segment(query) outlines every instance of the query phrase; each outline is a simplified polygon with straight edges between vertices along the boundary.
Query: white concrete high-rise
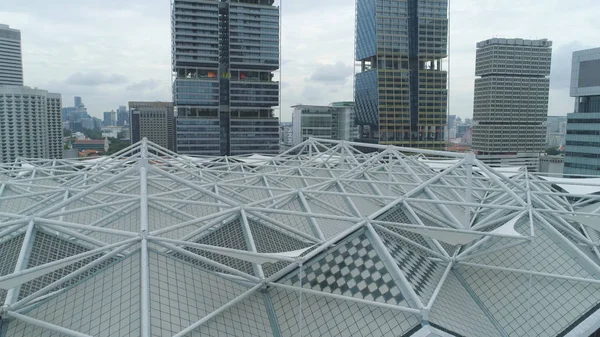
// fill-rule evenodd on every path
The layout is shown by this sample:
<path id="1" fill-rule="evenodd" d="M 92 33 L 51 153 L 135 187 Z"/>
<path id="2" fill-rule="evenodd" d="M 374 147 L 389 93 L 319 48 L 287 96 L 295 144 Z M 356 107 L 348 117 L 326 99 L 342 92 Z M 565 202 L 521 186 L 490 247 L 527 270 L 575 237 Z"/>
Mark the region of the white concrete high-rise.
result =
<path id="1" fill-rule="evenodd" d="M 0 163 L 6 163 L 14 161 L 18 157 L 62 159 L 62 148 L 61 94 L 47 93 L 47 90 L 33 89 L 28 87 L 0 85 Z"/>
<path id="2" fill-rule="evenodd" d="M 23 86 L 23 73 L 21 47 L 21 35 L 20 31 L 9 27 L 8 25 L 0 24 L 0 85 L 10 85 Z"/>
<path id="3" fill-rule="evenodd" d="M 477 43 L 476 72 L 474 104 L 473 147 L 479 159 L 491 165 L 504 166 L 524 166 L 533 171 L 538 169 L 540 153 L 544 151 L 546 140 L 546 122 L 548 111 L 549 87 L 549 78 L 551 62 L 552 42 L 546 39 L 536 40 L 495 38 Z"/>

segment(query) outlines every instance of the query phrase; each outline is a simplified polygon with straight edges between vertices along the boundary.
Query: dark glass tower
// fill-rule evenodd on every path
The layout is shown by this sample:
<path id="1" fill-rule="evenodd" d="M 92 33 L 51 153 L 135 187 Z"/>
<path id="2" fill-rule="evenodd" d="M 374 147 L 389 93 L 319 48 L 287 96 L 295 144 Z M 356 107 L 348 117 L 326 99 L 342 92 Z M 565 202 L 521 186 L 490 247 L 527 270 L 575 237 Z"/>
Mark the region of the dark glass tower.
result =
<path id="1" fill-rule="evenodd" d="M 443 149 L 445 145 L 447 118 L 447 72 L 443 70 L 443 61 L 447 56 L 447 35 L 448 29 L 447 0 L 356 0 L 356 11 L 355 59 L 361 66 L 355 77 L 355 95 L 357 123 L 360 127 L 360 141 L 409 147 Z"/>
<path id="2" fill-rule="evenodd" d="M 273 5 L 274 0 L 174 0 L 172 4 L 172 56 L 174 81 L 173 94 L 177 117 L 177 152 L 198 155 L 236 155 L 253 153 L 274 154 L 279 153 L 279 120 L 273 116 L 273 108 L 279 104 L 279 83 L 273 81 L 273 72 L 279 68 L 279 9 Z"/>

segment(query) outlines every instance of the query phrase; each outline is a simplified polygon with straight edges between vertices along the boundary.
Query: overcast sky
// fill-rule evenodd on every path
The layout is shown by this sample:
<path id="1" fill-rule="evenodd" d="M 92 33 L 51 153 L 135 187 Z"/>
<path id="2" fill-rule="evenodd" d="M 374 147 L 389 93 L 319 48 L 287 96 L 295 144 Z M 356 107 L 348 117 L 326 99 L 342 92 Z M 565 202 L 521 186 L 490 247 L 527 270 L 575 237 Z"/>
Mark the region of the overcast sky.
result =
<path id="1" fill-rule="evenodd" d="M 0 22 L 22 31 L 25 85 L 62 93 L 64 106 L 70 106 L 75 95 L 81 96 L 92 115 L 102 118 L 102 113 L 134 100 L 171 100 L 170 47 L 170 0 L 3 0 L 0 9 Z M 600 46 L 600 0 L 451 0 L 450 95 L 450 113 L 465 117 L 472 116 L 475 43 L 492 37 L 548 38 L 554 42 L 549 115 L 562 115 L 572 111 L 573 103 L 568 92 L 572 51 Z M 283 40 L 282 55 L 282 79 L 283 121 L 291 120 L 291 104 L 327 104 L 333 101 L 352 100 L 354 0 L 283 0 L 282 17 Z"/>

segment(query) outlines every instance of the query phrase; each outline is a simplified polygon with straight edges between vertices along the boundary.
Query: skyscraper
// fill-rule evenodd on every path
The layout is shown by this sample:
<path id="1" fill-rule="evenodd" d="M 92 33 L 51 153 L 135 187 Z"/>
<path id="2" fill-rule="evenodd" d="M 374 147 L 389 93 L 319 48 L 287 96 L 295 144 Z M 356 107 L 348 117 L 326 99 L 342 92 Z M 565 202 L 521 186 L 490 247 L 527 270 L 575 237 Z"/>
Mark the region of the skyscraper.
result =
<path id="1" fill-rule="evenodd" d="M 175 137 L 174 122 L 175 124 L 173 103 L 169 102 L 129 102 L 129 107 L 131 115 L 131 143 L 133 144 L 138 142 L 145 137 L 149 140 L 159 145 L 172 151 L 175 149 Z"/>
<path id="2" fill-rule="evenodd" d="M 409 0 L 405 1 L 389 0 L 357 0 L 356 11 L 355 60 L 360 63 L 360 70 L 355 76 L 355 97 L 357 122 L 360 126 L 360 141 L 409 147 L 430 148 L 444 148 L 447 119 L 447 73 L 443 68 L 444 60 L 447 56 L 447 35 L 448 31 L 447 0 Z"/>
<path id="3" fill-rule="evenodd" d="M 21 49 L 21 34 L 19 30 L 9 28 L 9 25 L 0 24 L 0 85 L 10 85 L 23 86 L 23 73 Z"/>
<path id="4" fill-rule="evenodd" d="M 172 6 L 172 35 L 173 95 L 177 118 L 177 149 L 179 153 L 202 155 L 235 155 L 253 153 L 276 154 L 279 150 L 279 123 L 272 110 L 279 103 L 279 83 L 273 81 L 273 72 L 279 68 L 279 9 L 273 5 L 274 0 L 174 0 Z"/>
<path id="5" fill-rule="evenodd" d="M 78 96 L 75 96 L 74 99 L 74 107 L 79 108 L 84 108 L 84 103 L 83 105 L 82 97 Z"/>
<path id="6" fill-rule="evenodd" d="M 476 62 L 476 73 L 474 101 L 473 147 L 479 159 L 491 165 L 512 166 L 526 166 L 533 171 L 537 170 L 539 162 L 539 155 L 545 149 L 546 133 L 545 123 L 548 115 L 549 81 L 552 42 L 546 39 L 534 40 L 494 38 L 477 43 Z"/>
<path id="7" fill-rule="evenodd" d="M 600 48 L 579 51 L 573 52 L 570 96 L 575 97 L 575 111 L 567 115 L 566 152 L 564 174 L 568 176 L 587 175 L 600 175 L 600 54 Z"/>
<path id="8" fill-rule="evenodd" d="M 129 113 L 126 106 L 119 106 L 118 110 L 116 113 L 117 120 L 117 124 L 118 126 L 122 126 L 126 124 L 129 124 L 129 120 L 130 118 Z"/>
<path id="9" fill-rule="evenodd" d="M 44 90 L 32 89 L 28 87 L 0 85 L 0 163 L 12 162 L 18 157 L 41 158 L 48 158 L 57 159 L 62 158 L 62 149 L 61 95 L 50 93 Z"/>

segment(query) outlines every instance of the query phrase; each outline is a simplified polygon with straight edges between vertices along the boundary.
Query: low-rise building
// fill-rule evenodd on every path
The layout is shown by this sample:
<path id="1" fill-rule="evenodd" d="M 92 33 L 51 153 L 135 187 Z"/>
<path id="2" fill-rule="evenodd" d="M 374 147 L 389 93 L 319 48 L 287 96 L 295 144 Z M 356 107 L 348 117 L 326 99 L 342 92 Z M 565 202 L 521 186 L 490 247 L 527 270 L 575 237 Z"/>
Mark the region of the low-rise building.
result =
<path id="1" fill-rule="evenodd" d="M 563 177 L 564 161 L 564 156 L 560 155 L 541 155 L 540 158 L 540 162 L 538 172 L 542 174 L 554 177 Z"/>

